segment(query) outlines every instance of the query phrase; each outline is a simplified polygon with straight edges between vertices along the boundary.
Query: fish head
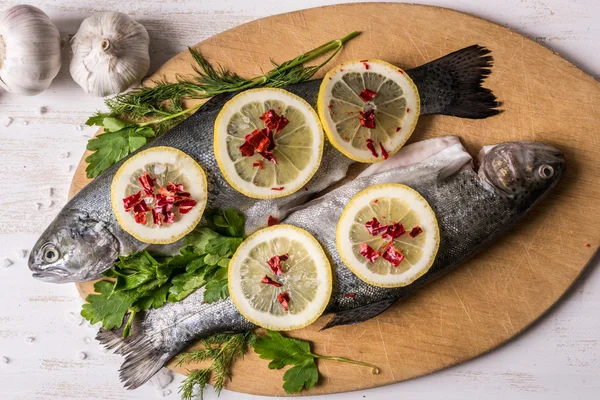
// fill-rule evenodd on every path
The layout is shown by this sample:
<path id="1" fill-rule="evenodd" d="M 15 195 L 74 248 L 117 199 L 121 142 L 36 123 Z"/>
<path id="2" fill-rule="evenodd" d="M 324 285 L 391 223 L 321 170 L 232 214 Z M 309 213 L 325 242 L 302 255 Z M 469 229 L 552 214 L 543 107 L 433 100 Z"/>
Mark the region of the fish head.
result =
<path id="1" fill-rule="evenodd" d="M 563 153 L 554 147 L 538 142 L 530 142 L 520 141 L 503 143 L 484 149 L 485 153 L 482 158 L 479 173 L 485 181 L 501 194 L 527 204 L 532 204 L 550 189 L 555 186 L 563 175 L 566 169 Z"/>
<path id="2" fill-rule="evenodd" d="M 98 278 L 102 272 L 112 267 L 119 253 L 119 242 L 107 228 L 105 224 L 90 218 L 87 213 L 73 210 L 64 210 L 59 215 L 50 225 L 38 240 L 31 252 L 28 264 L 34 278 L 48 282 L 57 283 L 80 282 Z"/>

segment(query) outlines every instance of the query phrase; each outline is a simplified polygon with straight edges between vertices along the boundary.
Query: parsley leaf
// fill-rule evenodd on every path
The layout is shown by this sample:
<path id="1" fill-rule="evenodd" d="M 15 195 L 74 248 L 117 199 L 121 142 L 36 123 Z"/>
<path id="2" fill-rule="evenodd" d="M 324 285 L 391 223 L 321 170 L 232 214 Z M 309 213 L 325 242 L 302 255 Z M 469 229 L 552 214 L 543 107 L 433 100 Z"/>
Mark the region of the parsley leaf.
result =
<path id="1" fill-rule="evenodd" d="M 95 289 L 98 294 L 92 294 L 86 299 L 89 304 L 84 305 L 81 315 L 92 323 L 102 322 L 104 329 L 114 329 L 120 327 L 127 312 L 131 312 L 123 332 L 124 337 L 128 337 L 130 328 L 136 313 L 163 306 L 167 302 L 176 302 L 182 300 L 199 288 L 206 285 L 204 301 L 210 303 L 229 297 L 227 274 L 230 258 L 244 238 L 225 236 L 230 233 L 243 234 L 243 225 L 245 221 L 243 214 L 233 210 L 212 211 L 207 219 L 208 224 L 215 227 L 218 232 L 206 227 L 199 228 L 185 237 L 184 242 L 188 245 L 181 249 L 178 255 L 170 257 L 153 255 L 146 250 L 126 257 L 120 257 L 114 268 L 105 272 L 103 276 L 114 279 L 114 282 L 102 281 L 97 283 Z"/>
<path id="2" fill-rule="evenodd" d="M 134 124 L 115 118 L 106 116 L 105 114 L 98 114 L 87 120 L 86 125 L 95 125 L 104 127 L 105 132 L 89 140 L 86 148 L 93 152 L 84 160 L 89 164 L 86 168 L 86 176 L 89 178 L 94 178 L 120 160 L 141 147 L 146 144 L 149 137 L 155 137 L 155 132 L 151 127 Z"/>
<path id="3" fill-rule="evenodd" d="M 293 367 L 286 371 L 283 377 L 283 388 L 287 394 L 297 393 L 303 390 L 312 388 L 318 381 L 319 373 L 315 360 L 320 359 L 336 361 L 355 364 L 370 367 L 373 374 L 379 374 L 379 369 L 373 365 L 340 357 L 336 357 L 322 356 L 311 352 L 309 342 L 298 339 L 290 338 L 283 336 L 279 332 L 267 330 L 267 334 L 258 337 L 253 346 L 255 352 L 259 355 L 261 359 L 271 360 L 268 365 L 269 369 L 279 369 L 291 365 Z"/>

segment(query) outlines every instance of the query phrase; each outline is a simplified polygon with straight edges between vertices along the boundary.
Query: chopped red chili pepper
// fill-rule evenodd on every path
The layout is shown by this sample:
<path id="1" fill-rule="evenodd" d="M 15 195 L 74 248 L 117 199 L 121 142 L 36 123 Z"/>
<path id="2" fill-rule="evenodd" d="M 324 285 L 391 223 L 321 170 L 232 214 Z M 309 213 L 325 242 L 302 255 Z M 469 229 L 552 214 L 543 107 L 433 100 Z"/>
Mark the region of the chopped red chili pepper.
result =
<path id="1" fill-rule="evenodd" d="M 290 255 L 286 254 L 282 254 L 284 255 L 277 255 L 270 258 L 267 262 L 268 265 L 275 275 L 280 276 L 283 272 L 281 265 L 282 260 L 283 261 L 287 261 Z"/>
<path id="2" fill-rule="evenodd" d="M 332 103 L 331 105 L 330 103 L 328 106 L 329 109 L 332 109 L 333 107 Z"/>
<path id="3" fill-rule="evenodd" d="M 362 126 L 368 129 L 375 129 L 376 127 L 374 110 L 369 110 L 365 112 L 359 112 L 360 116 L 359 121 Z"/>
<path id="4" fill-rule="evenodd" d="M 380 143 L 381 153 L 384 160 L 387 160 L 389 156 L 388 152 L 386 150 L 383 145 L 383 144 Z"/>
<path id="5" fill-rule="evenodd" d="M 366 146 L 371 152 L 374 157 L 378 157 L 378 155 L 373 143 L 373 140 L 371 139 L 367 139 L 366 142 Z"/>
<path id="6" fill-rule="evenodd" d="M 242 156 L 247 157 L 252 156 L 254 153 L 254 147 L 253 145 L 247 142 L 244 142 L 239 148 L 242 155 Z"/>
<path id="7" fill-rule="evenodd" d="M 370 67 L 369 66 L 366 62 L 363 62 L 363 64 L 366 70 L 369 70 Z"/>
<path id="8" fill-rule="evenodd" d="M 260 118 L 268 129 L 278 132 L 282 131 L 289 122 L 289 120 L 283 116 L 278 115 L 274 110 L 270 109 L 263 114 Z"/>
<path id="9" fill-rule="evenodd" d="M 379 202 L 378 201 L 380 200 L 376 199 L 374 201 L 375 204 Z"/>
<path id="10" fill-rule="evenodd" d="M 276 287 L 279 287 L 284 286 L 280 283 L 275 281 L 271 278 L 266 275 L 262 278 L 261 283 L 272 285 Z"/>
<path id="11" fill-rule="evenodd" d="M 277 298 L 279 302 L 283 307 L 286 310 L 284 311 L 289 311 L 289 303 L 290 299 L 288 294 L 287 292 L 283 292 L 279 294 L 278 294 Z"/>
<path id="12" fill-rule="evenodd" d="M 138 214 L 134 214 L 134 218 L 136 222 L 136 223 L 144 225 L 147 223 L 147 218 L 146 213 L 140 213 Z"/>
<path id="13" fill-rule="evenodd" d="M 157 211 L 156 209 L 152 209 L 153 223 L 158 226 L 162 226 L 162 220 L 160 215 Z"/>
<path id="14" fill-rule="evenodd" d="M 396 127 L 396 130 L 395 131 L 397 132 L 401 130 L 401 127 Z"/>
<path id="15" fill-rule="evenodd" d="M 400 69 L 398 69 L 398 73 L 399 72 L 402 74 L 404 74 L 404 71 Z"/>
<path id="16" fill-rule="evenodd" d="M 586 248 L 590 248 L 592 246 L 588 243 L 586 243 L 585 246 Z"/>
<path id="17" fill-rule="evenodd" d="M 186 198 L 178 201 L 174 203 L 174 207 L 175 206 L 179 207 L 179 212 L 182 214 L 186 214 L 191 211 L 191 210 L 197 203 L 196 201 L 190 198 Z"/>
<path id="18" fill-rule="evenodd" d="M 166 188 L 168 191 L 182 195 L 181 193 L 183 193 L 184 189 L 183 184 L 178 184 L 171 183 L 167 184 Z"/>
<path id="19" fill-rule="evenodd" d="M 276 191 L 280 191 L 284 190 L 284 186 L 280 186 L 282 187 L 273 187 L 270 189 Z"/>
<path id="20" fill-rule="evenodd" d="M 367 102 L 372 100 L 376 97 L 377 93 L 367 88 L 363 89 L 359 95 L 359 96 L 363 101 Z"/>
<path id="21" fill-rule="evenodd" d="M 361 243 L 360 248 L 360 254 L 366 258 L 372 263 L 374 263 L 380 256 L 381 255 L 366 243 Z"/>
<path id="22" fill-rule="evenodd" d="M 368 62 L 368 59 L 366 59 L 358 61 L 363 63 L 365 62 Z"/>
<path id="23" fill-rule="evenodd" d="M 134 214 L 144 213 L 150 211 L 145 201 L 140 201 L 134 205 L 133 210 Z"/>
<path id="24" fill-rule="evenodd" d="M 268 220 L 268 225 L 269 227 L 274 225 L 279 224 L 279 219 L 271 216 L 272 215 L 269 215 Z"/>
<path id="25" fill-rule="evenodd" d="M 132 210 L 135 204 L 137 204 L 141 199 L 141 191 L 139 191 L 139 192 L 123 199 L 124 207 L 126 212 L 128 212 Z"/>
<path id="26" fill-rule="evenodd" d="M 264 169 L 264 165 L 262 161 L 263 160 L 258 160 L 260 161 L 257 161 L 253 163 L 253 167 L 258 167 L 260 169 Z"/>
<path id="27" fill-rule="evenodd" d="M 406 108 L 406 113 L 409 113 L 410 112 L 410 108 Z"/>
<path id="28" fill-rule="evenodd" d="M 278 163 L 275 156 L 272 152 L 266 150 L 259 153 L 259 154 L 268 161 L 272 162 L 277 165 Z"/>
<path id="29" fill-rule="evenodd" d="M 270 143 L 269 137 L 266 135 L 270 132 L 263 130 L 259 130 L 257 129 L 250 134 L 246 136 L 248 142 L 253 145 L 254 149 L 259 153 L 265 150 L 269 147 Z"/>
<path id="30" fill-rule="evenodd" d="M 152 178 L 148 173 L 149 172 L 144 171 L 144 175 L 140 176 L 138 179 L 138 181 L 142 187 L 144 191 L 147 196 L 153 196 L 154 189 L 156 180 L 156 178 Z"/>
<path id="31" fill-rule="evenodd" d="M 387 226 L 386 232 L 381 236 L 384 238 L 389 240 L 393 240 L 401 236 L 405 233 L 406 233 L 405 228 L 404 228 L 402 223 L 397 222 Z"/>
<path id="32" fill-rule="evenodd" d="M 344 297 L 350 298 L 354 298 L 356 297 L 356 293 L 346 293 L 345 292 Z"/>
<path id="33" fill-rule="evenodd" d="M 385 225 L 381 225 L 379 221 L 378 221 L 376 217 L 373 218 L 373 219 L 365 223 L 365 226 L 369 233 L 370 234 L 374 236 L 378 236 L 383 234 L 387 232 L 389 226 Z"/>
<path id="34" fill-rule="evenodd" d="M 385 251 L 381 256 L 387 261 L 391 263 L 394 267 L 396 267 L 403 261 L 404 257 L 404 255 L 394 247 L 393 243 L 387 247 Z"/>
<path id="35" fill-rule="evenodd" d="M 419 234 L 423 232 L 422 228 L 420 226 L 416 226 L 410 231 L 409 235 L 413 238 L 414 238 L 419 235 Z"/>

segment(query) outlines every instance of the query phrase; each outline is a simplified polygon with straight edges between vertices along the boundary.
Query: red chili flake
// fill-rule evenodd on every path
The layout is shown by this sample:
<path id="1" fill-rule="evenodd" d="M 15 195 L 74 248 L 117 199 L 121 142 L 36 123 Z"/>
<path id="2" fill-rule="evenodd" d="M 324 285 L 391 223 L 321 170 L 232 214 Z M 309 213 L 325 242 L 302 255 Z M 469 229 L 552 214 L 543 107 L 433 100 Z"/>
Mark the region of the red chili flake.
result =
<path id="1" fill-rule="evenodd" d="M 152 178 L 145 170 L 144 175 L 143 175 L 138 178 L 138 181 L 142 187 L 144 191 L 147 196 L 153 196 L 154 189 L 156 180 L 156 178 Z"/>
<path id="2" fill-rule="evenodd" d="M 420 226 L 416 226 L 410 231 L 409 235 L 413 238 L 414 238 L 423 232 L 422 228 Z"/>
<path id="3" fill-rule="evenodd" d="M 137 204 L 141 199 L 141 191 L 139 191 L 139 192 L 123 199 L 124 207 L 126 212 L 128 212 L 132 210 L 135 204 Z"/>
<path id="4" fill-rule="evenodd" d="M 268 161 L 272 162 L 276 165 L 278 165 L 278 163 L 275 156 L 272 152 L 266 150 L 259 153 L 259 154 Z"/>
<path id="5" fill-rule="evenodd" d="M 410 112 L 410 108 L 406 108 L 406 113 L 409 113 Z"/>
<path id="6" fill-rule="evenodd" d="M 585 246 L 586 248 L 590 248 L 592 246 L 588 243 L 586 243 Z"/>
<path id="7" fill-rule="evenodd" d="M 263 114 L 260 118 L 264 123 L 267 128 L 276 132 L 281 132 L 289 122 L 289 120 L 283 116 L 278 115 L 274 110 L 270 109 Z"/>
<path id="8" fill-rule="evenodd" d="M 280 186 L 282 187 L 273 187 L 270 189 L 276 191 L 280 191 L 284 190 L 284 186 Z"/>
<path id="9" fill-rule="evenodd" d="M 276 287 L 279 287 L 284 286 L 280 283 L 275 281 L 266 275 L 262 278 L 261 283 L 272 285 Z"/>
<path id="10" fill-rule="evenodd" d="M 257 161 L 253 163 L 253 167 L 258 167 L 260 169 L 264 169 L 264 165 L 262 161 L 263 160 L 258 160 L 260 161 Z"/>
<path id="11" fill-rule="evenodd" d="M 290 299 L 288 294 L 287 292 L 283 292 L 279 294 L 278 294 L 277 298 L 279 302 L 283 307 L 286 310 L 284 311 L 289 311 L 289 303 Z"/>
<path id="12" fill-rule="evenodd" d="M 376 97 L 377 93 L 367 88 L 363 89 L 359 95 L 359 96 L 363 101 L 367 102 L 372 100 Z"/>
<path id="13" fill-rule="evenodd" d="M 134 217 L 136 223 L 144 225 L 147 223 L 147 218 L 146 213 L 142 213 L 138 214 L 135 214 Z"/>
<path id="14" fill-rule="evenodd" d="M 340 72 L 343 72 L 343 70 L 344 69 L 340 68 Z"/>
<path id="15" fill-rule="evenodd" d="M 386 150 L 382 144 L 380 142 L 381 153 L 384 160 L 387 160 L 389 156 L 388 152 Z"/>
<path id="16" fill-rule="evenodd" d="M 395 131 L 397 132 L 401 130 L 401 127 L 397 127 Z"/>
<path id="17" fill-rule="evenodd" d="M 274 142 L 272 138 L 272 133 L 270 129 L 266 128 L 262 130 L 256 129 L 244 138 L 245 142 L 239 147 L 241 154 L 245 157 L 252 156 L 255 150 L 265 157 L 262 153 L 272 149 L 274 146 Z"/>
<path id="18" fill-rule="evenodd" d="M 404 71 L 400 69 L 398 69 L 398 72 L 402 74 L 404 74 Z"/>
<path id="19" fill-rule="evenodd" d="M 304 188 L 305 191 L 308 191 L 308 187 L 306 185 Z"/>
<path id="20" fill-rule="evenodd" d="M 360 254 L 366 258 L 372 263 L 374 263 L 380 256 L 381 255 L 366 243 L 361 243 L 360 248 Z"/>
<path id="21" fill-rule="evenodd" d="M 381 225 L 379 221 L 378 221 L 376 217 L 375 216 L 372 220 L 365 223 L 365 226 L 369 233 L 370 234 L 374 236 L 378 236 L 383 234 L 387 232 L 389 226 L 385 225 Z"/>
<path id="22" fill-rule="evenodd" d="M 376 125 L 375 120 L 375 115 L 374 110 L 368 110 L 370 111 L 363 112 L 359 112 L 360 116 L 359 121 L 362 126 L 368 129 L 375 129 Z"/>
<path id="23" fill-rule="evenodd" d="M 279 224 L 279 219 L 271 216 L 272 215 L 269 215 L 268 219 L 268 223 L 267 221 L 269 227 L 275 225 Z"/>
<path id="24" fill-rule="evenodd" d="M 247 157 L 252 156 L 254 153 L 254 148 L 250 143 L 246 142 L 244 142 L 239 148 L 242 155 L 242 156 Z"/>
<path id="25" fill-rule="evenodd" d="M 401 236 L 405 233 L 406 233 L 405 228 L 404 228 L 402 223 L 398 222 L 397 222 L 388 226 L 386 231 L 382 236 L 384 239 L 393 240 Z"/>
<path id="26" fill-rule="evenodd" d="M 191 211 L 191 210 L 197 203 L 195 200 L 191 199 L 187 198 L 189 199 L 183 199 L 178 201 L 174 203 L 174 206 L 177 206 L 180 213 L 182 214 L 186 214 Z"/>
<path id="27" fill-rule="evenodd" d="M 158 226 L 162 226 L 162 221 L 161 217 L 159 213 L 156 209 L 152 209 L 153 223 Z"/>
<path id="28" fill-rule="evenodd" d="M 267 263 L 275 275 L 280 276 L 283 272 L 281 265 L 282 260 L 283 261 L 287 261 L 289 257 L 287 253 L 283 255 L 278 255 L 271 257 L 272 258 L 267 261 Z"/>
<path id="29" fill-rule="evenodd" d="M 368 59 L 363 59 L 365 60 L 361 60 L 358 62 L 364 62 L 362 63 L 367 62 L 368 62 Z"/>
<path id="30" fill-rule="evenodd" d="M 369 70 L 369 65 L 365 62 L 363 62 L 363 64 L 366 70 Z"/>
<path id="31" fill-rule="evenodd" d="M 327 108 L 332 109 L 333 107 L 333 105 L 331 104 L 327 106 L 329 107 Z"/>
<path id="32" fill-rule="evenodd" d="M 180 193 L 187 193 L 182 191 L 184 191 L 184 189 L 183 184 L 175 184 L 171 182 L 172 183 L 167 184 L 166 189 L 171 192 L 176 193 L 180 195 L 183 195 Z"/>
<path id="33" fill-rule="evenodd" d="M 394 267 L 396 267 L 403 261 L 404 257 L 404 255 L 394 247 L 393 243 L 387 247 L 385 251 L 381 256 L 387 261 L 391 263 Z"/>
<path id="34" fill-rule="evenodd" d="M 378 157 L 378 155 L 373 143 L 373 140 L 371 139 L 367 139 L 366 142 L 366 146 L 371 152 L 374 157 Z"/>
<path id="35" fill-rule="evenodd" d="M 175 215 L 174 213 L 170 212 L 166 212 L 165 219 L 164 218 L 164 223 L 168 223 L 169 224 L 174 223 Z"/>
<path id="36" fill-rule="evenodd" d="M 356 297 L 356 293 L 346 293 L 345 292 L 344 297 L 350 298 L 354 298 Z"/>
<path id="37" fill-rule="evenodd" d="M 376 199 L 374 201 L 375 204 L 379 202 L 378 201 L 380 200 Z"/>

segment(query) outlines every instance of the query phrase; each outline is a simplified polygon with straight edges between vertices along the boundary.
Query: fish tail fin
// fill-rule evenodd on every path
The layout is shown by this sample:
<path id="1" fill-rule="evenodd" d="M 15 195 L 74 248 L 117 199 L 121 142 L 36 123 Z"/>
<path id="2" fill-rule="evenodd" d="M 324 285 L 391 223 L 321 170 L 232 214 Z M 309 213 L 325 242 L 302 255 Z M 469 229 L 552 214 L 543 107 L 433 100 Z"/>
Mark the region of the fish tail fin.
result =
<path id="1" fill-rule="evenodd" d="M 482 82 L 492 73 L 493 58 L 489 49 L 479 45 L 472 45 L 444 56 L 414 69 L 406 71 L 413 80 L 419 91 L 421 99 L 421 114 L 441 114 L 465 118 L 480 119 L 499 114 L 502 110 L 497 109 L 501 104 L 490 89 L 482 87 Z"/>
<path id="2" fill-rule="evenodd" d="M 331 320 L 324 326 L 320 330 L 322 331 L 337 326 L 354 324 L 366 321 L 382 313 L 395 303 L 400 297 L 393 297 L 391 298 L 385 299 L 368 305 L 351 309 L 336 312 Z"/>
<path id="3" fill-rule="evenodd" d="M 123 355 L 125 359 L 119 371 L 120 380 L 123 382 L 125 388 L 130 389 L 135 389 L 145 383 L 154 375 L 172 358 L 176 355 L 179 350 L 175 351 L 164 351 L 159 347 L 155 347 L 151 337 L 145 334 L 141 327 L 128 338 L 123 338 L 123 331 L 124 323 L 122 327 L 114 330 L 106 330 L 101 328 L 97 334 L 96 339 L 109 350 L 114 350 L 115 353 Z"/>

